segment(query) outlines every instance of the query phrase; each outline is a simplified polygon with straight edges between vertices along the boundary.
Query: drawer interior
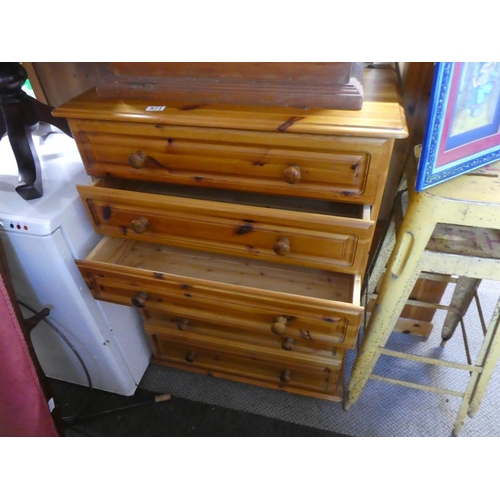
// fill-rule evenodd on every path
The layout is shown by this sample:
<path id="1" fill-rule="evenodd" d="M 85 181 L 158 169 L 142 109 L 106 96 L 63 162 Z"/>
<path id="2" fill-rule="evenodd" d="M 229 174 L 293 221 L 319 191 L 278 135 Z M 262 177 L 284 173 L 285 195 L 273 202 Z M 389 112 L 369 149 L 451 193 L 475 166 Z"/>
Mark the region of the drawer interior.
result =
<path id="1" fill-rule="evenodd" d="M 148 242 L 109 237 L 105 237 L 89 256 L 87 261 L 116 265 L 145 271 L 157 278 L 165 279 L 168 275 L 172 276 L 218 283 L 228 285 L 300 296 L 359 305 L 360 276 L 286 265 L 207 252 L 177 248 Z"/>
<path id="2" fill-rule="evenodd" d="M 362 204 L 333 202 L 325 200 L 286 196 L 276 196 L 250 192 L 224 189 L 179 185 L 122 179 L 107 179 L 103 178 L 96 181 L 94 185 L 97 187 L 152 194 L 173 196 L 249 206 L 328 215 L 360 220 L 370 220 L 370 207 Z"/>

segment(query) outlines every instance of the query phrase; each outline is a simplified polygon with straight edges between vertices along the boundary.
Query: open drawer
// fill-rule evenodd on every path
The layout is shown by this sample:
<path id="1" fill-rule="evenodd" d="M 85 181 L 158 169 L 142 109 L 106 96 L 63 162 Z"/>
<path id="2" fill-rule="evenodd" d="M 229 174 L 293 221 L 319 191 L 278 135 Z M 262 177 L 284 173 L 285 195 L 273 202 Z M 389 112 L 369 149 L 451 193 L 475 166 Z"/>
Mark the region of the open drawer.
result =
<path id="1" fill-rule="evenodd" d="M 326 201 L 290 198 L 222 190 L 101 179 L 92 186 L 78 186 L 78 190 L 96 231 L 102 234 L 215 252 L 281 263 L 359 274 L 365 269 L 375 224 L 370 218 L 370 207 L 361 205 L 335 203 Z"/>
<path id="2" fill-rule="evenodd" d="M 237 327 L 240 322 L 247 328 L 251 325 L 258 331 L 273 332 L 277 335 L 327 337 L 341 348 L 352 348 L 355 344 L 363 309 L 359 304 L 360 276 L 285 265 L 185 249 L 120 238 L 105 237 L 86 260 L 76 260 L 77 265 L 96 299 L 143 308 L 154 309 L 168 313 L 171 308 L 183 308 L 200 315 L 211 313 L 225 318 Z"/>

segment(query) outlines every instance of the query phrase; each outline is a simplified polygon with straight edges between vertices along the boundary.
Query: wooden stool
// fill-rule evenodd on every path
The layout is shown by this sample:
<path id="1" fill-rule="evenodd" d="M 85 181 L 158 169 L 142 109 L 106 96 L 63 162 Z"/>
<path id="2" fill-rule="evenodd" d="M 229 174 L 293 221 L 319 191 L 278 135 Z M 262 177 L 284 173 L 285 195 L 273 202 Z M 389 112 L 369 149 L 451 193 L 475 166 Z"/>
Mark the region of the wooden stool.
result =
<path id="1" fill-rule="evenodd" d="M 414 191 L 414 172 L 408 172 L 409 206 L 402 222 L 395 246 L 382 279 L 378 296 L 353 368 L 344 406 L 347 411 L 359 397 L 369 377 L 406 386 L 462 397 L 462 402 L 452 434 L 458 436 L 467 415 L 472 417 L 478 409 L 490 378 L 500 355 L 499 303 L 496 308 L 474 365 L 456 363 L 393 351 L 386 349 L 385 345 L 416 282 L 422 272 L 459 276 L 468 280 L 469 288 L 461 302 L 469 301 L 480 279 L 500 280 L 500 161 L 489 166 L 418 193 Z M 381 354 L 468 371 L 472 374 L 464 393 L 375 376 L 372 372 Z M 449 329 L 447 334 L 443 333 L 443 342 L 449 338 Z"/>
<path id="2" fill-rule="evenodd" d="M 464 333 L 465 329 L 463 318 L 474 298 L 484 334 L 487 330 L 477 290 L 482 280 L 462 276 L 458 278 L 451 276 L 421 273 L 420 278 L 428 281 L 441 282 L 445 284 L 456 283 L 453 295 L 448 305 L 429 302 L 424 299 L 408 299 L 406 305 L 422 308 L 447 310 L 441 333 L 442 339 L 441 346 L 444 346 L 449 339 L 450 341 L 459 323 Z M 377 295 L 377 288 L 386 269 L 388 261 L 396 243 L 396 238 L 408 206 L 407 185 L 406 174 L 400 183 L 394 202 L 391 214 L 384 234 L 379 243 L 367 273 L 363 289 L 366 303 L 365 308 L 365 328 Z M 427 340 L 434 326 L 431 322 L 404 316 L 404 310 L 398 319 L 393 331 L 408 334 L 416 335 L 423 340 Z M 468 360 L 470 362 L 466 337 L 464 335 Z M 412 290 L 412 296 L 415 292 L 418 296 L 418 291 Z M 435 295 L 442 293 L 438 290 Z"/>

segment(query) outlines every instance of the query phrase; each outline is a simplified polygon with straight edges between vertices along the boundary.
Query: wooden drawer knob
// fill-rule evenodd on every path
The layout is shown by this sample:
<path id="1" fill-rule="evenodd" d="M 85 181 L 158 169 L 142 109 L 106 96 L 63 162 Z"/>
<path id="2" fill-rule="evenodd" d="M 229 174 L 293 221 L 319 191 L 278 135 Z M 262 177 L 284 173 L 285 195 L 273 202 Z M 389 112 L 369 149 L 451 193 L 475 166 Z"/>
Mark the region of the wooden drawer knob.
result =
<path id="1" fill-rule="evenodd" d="M 295 164 L 292 164 L 286 168 L 283 174 L 283 176 L 285 180 L 288 184 L 294 184 L 300 181 L 301 177 L 301 171 L 299 166 Z"/>
<path id="2" fill-rule="evenodd" d="M 189 324 L 190 323 L 188 319 L 184 318 L 181 318 L 177 320 L 177 328 L 182 331 L 184 331 L 188 328 Z"/>
<path id="3" fill-rule="evenodd" d="M 135 307 L 142 308 L 146 307 L 146 301 L 148 297 L 147 293 L 143 292 L 139 292 L 136 296 L 131 299 L 132 303 Z"/>
<path id="4" fill-rule="evenodd" d="M 290 242 L 288 238 L 284 237 L 280 237 L 275 244 L 274 243 L 273 249 L 275 253 L 276 254 L 280 256 L 286 256 L 290 251 Z"/>
<path id="5" fill-rule="evenodd" d="M 139 217 L 139 218 L 132 221 L 131 223 L 131 227 L 134 232 L 138 234 L 143 234 L 146 229 L 149 223 L 147 219 L 143 217 Z"/>
<path id="6" fill-rule="evenodd" d="M 128 160 L 129 165 L 136 169 L 140 169 L 144 167 L 147 159 L 147 157 L 142 151 L 138 151 L 135 153 L 133 153 L 129 155 Z"/>
<path id="7" fill-rule="evenodd" d="M 280 375 L 280 381 L 284 383 L 288 383 L 290 380 L 290 371 L 288 370 L 283 370 Z"/>
<path id="8" fill-rule="evenodd" d="M 287 324 L 287 319 L 284 317 L 276 317 L 275 322 L 271 327 L 272 332 L 278 335 L 285 333 Z"/>
<path id="9" fill-rule="evenodd" d="M 294 339 L 290 338 L 285 338 L 282 344 L 282 348 L 287 351 L 291 351 L 293 349 Z"/>
<path id="10" fill-rule="evenodd" d="M 195 361 L 196 357 L 196 353 L 194 351 L 190 351 L 186 354 L 185 359 L 188 363 L 192 363 Z"/>

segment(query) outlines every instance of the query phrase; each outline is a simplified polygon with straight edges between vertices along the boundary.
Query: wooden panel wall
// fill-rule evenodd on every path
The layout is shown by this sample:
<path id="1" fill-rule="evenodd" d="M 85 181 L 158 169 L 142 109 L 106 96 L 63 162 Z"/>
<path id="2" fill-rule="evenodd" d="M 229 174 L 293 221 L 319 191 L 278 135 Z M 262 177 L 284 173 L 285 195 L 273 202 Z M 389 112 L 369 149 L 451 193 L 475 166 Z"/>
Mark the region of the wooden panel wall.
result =
<path id="1" fill-rule="evenodd" d="M 385 194 L 380 213 L 380 218 L 385 220 L 389 216 L 396 191 L 408 161 L 412 160 L 413 147 L 422 143 L 426 122 L 435 63 L 429 62 L 406 62 L 405 70 L 401 80 L 400 89 L 403 107 L 405 111 L 409 135 L 406 139 L 396 141 L 389 174 L 387 180 Z"/>
<path id="2" fill-rule="evenodd" d="M 56 107 L 87 90 L 97 85 L 100 80 L 111 73 L 108 63 L 80 62 L 35 62 L 31 63 L 23 63 L 28 72 L 28 77 L 33 87 L 37 99 L 50 105 Z"/>

